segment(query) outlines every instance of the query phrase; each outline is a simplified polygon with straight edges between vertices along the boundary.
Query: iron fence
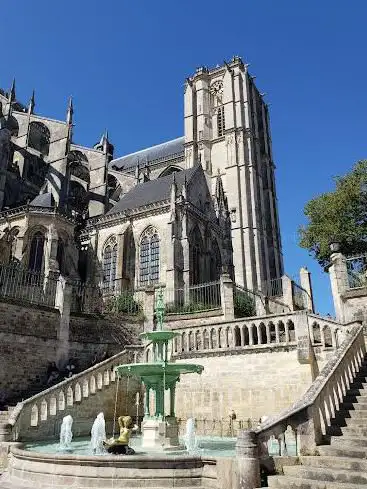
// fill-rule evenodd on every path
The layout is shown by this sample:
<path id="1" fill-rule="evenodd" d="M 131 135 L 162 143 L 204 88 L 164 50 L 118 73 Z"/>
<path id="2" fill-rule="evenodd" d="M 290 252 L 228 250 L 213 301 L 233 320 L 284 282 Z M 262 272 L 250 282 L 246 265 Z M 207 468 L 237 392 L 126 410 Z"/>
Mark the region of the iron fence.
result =
<path id="1" fill-rule="evenodd" d="M 266 296 L 271 297 L 282 297 L 283 295 L 283 284 L 282 279 L 280 276 L 279 278 L 275 278 L 268 281 L 264 283 L 264 288 L 263 292 Z"/>
<path id="2" fill-rule="evenodd" d="M 166 314 L 188 314 L 209 311 L 221 308 L 221 290 L 220 281 L 212 282 L 173 289 L 165 288 L 162 289 L 166 308 Z"/>
<path id="3" fill-rule="evenodd" d="M 234 311 L 235 317 L 249 317 L 256 316 L 256 295 L 254 292 L 236 284 L 234 284 L 233 292 L 234 296 Z"/>
<path id="4" fill-rule="evenodd" d="M 0 297 L 20 300 L 25 302 L 53 307 L 55 306 L 55 301 L 58 278 L 53 276 L 52 274 L 46 275 L 42 273 L 29 270 L 21 267 L 17 264 L 0 265 Z"/>
<path id="5" fill-rule="evenodd" d="M 256 428 L 260 423 L 260 421 L 252 418 L 242 419 L 234 419 L 229 416 L 226 418 L 219 418 L 215 419 L 211 418 L 195 418 L 194 420 L 197 434 L 207 436 L 218 436 L 224 438 L 232 438 L 237 436 L 239 431 Z M 183 436 L 185 433 L 187 418 L 177 418 L 180 436 Z"/>
<path id="6" fill-rule="evenodd" d="M 143 308 L 144 291 L 136 291 L 132 289 L 121 289 L 121 280 L 116 280 L 112 282 L 104 283 L 100 286 L 92 284 L 77 282 L 72 283 L 73 288 L 71 312 L 95 314 L 121 314 L 136 315 L 142 312 Z"/>
<path id="7" fill-rule="evenodd" d="M 346 258 L 347 273 L 348 279 L 348 286 L 350 289 L 355 288 L 367 286 L 367 254 L 356 256 L 351 256 Z"/>

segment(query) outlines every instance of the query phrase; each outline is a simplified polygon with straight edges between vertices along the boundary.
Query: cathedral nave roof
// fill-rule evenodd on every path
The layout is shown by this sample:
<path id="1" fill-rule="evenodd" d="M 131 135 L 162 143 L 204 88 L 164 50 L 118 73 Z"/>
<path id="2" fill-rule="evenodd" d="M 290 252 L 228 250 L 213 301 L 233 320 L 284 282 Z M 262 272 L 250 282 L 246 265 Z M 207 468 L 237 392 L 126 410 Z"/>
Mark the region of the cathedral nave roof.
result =
<path id="1" fill-rule="evenodd" d="M 132 168 L 139 164 L 143 166 L 147 163 L 156 160 L 166 158 L 170 156 L 184 152 L 184 137 L 180 137 L 173 140 L 168 141 L 127 155 L 113 160 L 110 163 L 110 167 L 119 170 L 124 170 Z"/>

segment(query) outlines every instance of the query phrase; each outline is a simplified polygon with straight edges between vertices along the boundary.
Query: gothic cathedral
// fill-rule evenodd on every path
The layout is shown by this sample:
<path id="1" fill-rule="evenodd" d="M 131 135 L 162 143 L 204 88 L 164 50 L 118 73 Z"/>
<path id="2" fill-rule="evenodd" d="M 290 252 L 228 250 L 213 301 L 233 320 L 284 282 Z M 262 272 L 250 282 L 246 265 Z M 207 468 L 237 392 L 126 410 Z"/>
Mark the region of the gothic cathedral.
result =
<path id="1" fill-rule="evenodd" d="M 186 81 L 184 99 L 184 136 L 116 159 L 107 133 L 91 148 L 79 146 L 73 140 L 73 105 L 70 99 L 65 122 L 36 115 L 34 94 L 27 107 L 17 102 L 14 82 L 9 92 L 0 91 L 0 261 L 3 266 L 19 266 L 36 273 L 45 274 L 53 273 L 113 290 L 132 289 L 159 284 L 174 289 L 218 280 L 221 274 L 228 273 L 238 285 L 260 291 L 268 281 L 283 275 L 283 267 L 268 109 L 240 57 L 234 57 L 230 62 L 212 69 L 201 67 Z"/>

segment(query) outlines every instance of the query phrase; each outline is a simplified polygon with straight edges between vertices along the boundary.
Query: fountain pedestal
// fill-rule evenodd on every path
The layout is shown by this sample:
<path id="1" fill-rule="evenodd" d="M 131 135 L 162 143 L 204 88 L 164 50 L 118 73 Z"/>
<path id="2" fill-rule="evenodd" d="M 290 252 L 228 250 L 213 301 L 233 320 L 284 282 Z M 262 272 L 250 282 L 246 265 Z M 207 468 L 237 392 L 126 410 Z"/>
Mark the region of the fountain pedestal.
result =
<path id="1" fill-rule="evenodd" d="M 166 417 L 165 420 L 159 419 L 149 418 L 143 421 L 141 428 L 142 430 L 142 448 L 162 448 L 166 450 L 172 449 L 176 449 L 179 447 L 178 428 L 176 417 Z"/>
<path id="2" fill-rule="evenodd" d="M 179 447 L 178 424 L 175 415 L 175 395 L 176 385 L 182 374 L 196 373 L 201 374 L 203 366 L 195 364 L 173 363 L 168 360 L 168 344 L 178 333 L 163 329 L 164 303 L 161 290 L 156 306 L 157 330 L 142 333 L 140 337 L 150 342 L 152 351 L 153 361 L 149 363 L 142 363 L 119 365 L 115 369 L 119 376 L 126 376 L 133 375 L 140 378 L 145 388 L 145 415 L 142 425 L 142 447 L 149 448 L 177 449 Z M 166 394 L 169 390 L 169 410 L 166 404 Z"/>

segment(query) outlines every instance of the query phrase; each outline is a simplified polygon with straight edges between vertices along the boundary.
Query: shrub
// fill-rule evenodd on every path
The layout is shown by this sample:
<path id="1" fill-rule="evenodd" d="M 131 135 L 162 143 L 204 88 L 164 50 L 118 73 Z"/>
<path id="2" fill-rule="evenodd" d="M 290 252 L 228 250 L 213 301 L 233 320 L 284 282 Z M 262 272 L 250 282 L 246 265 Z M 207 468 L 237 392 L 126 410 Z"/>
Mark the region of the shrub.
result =
<path id="1" fill-rule="evenodd" d="M 234 296 L 234 309 L 235 317 L 250 317 L 256 315 L 255 299 L 248 294 L 244 292 L 237 293 L 236 292 Z"/>

